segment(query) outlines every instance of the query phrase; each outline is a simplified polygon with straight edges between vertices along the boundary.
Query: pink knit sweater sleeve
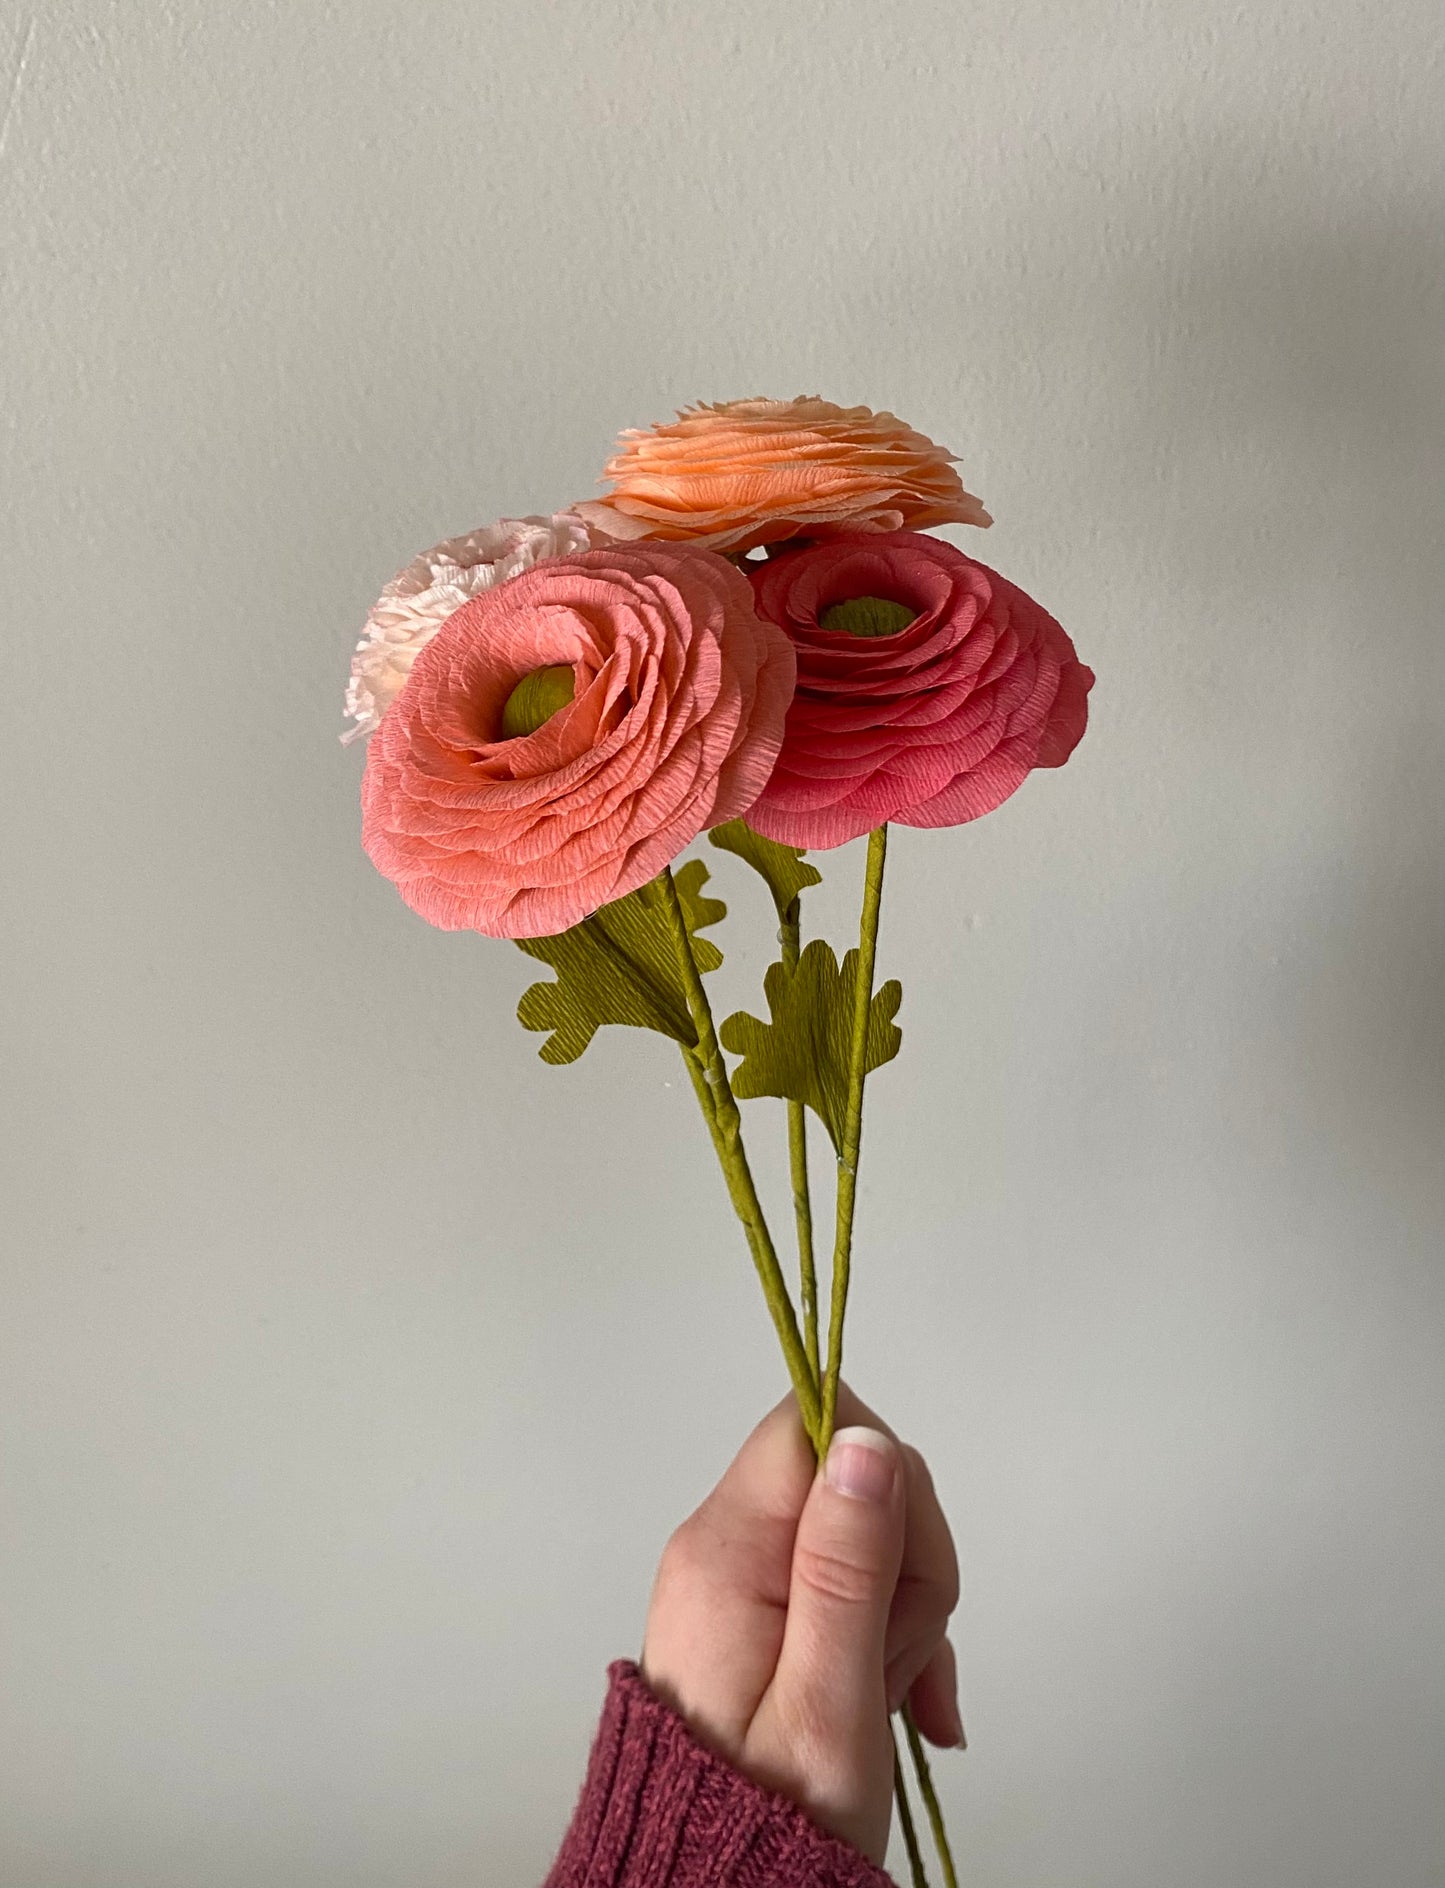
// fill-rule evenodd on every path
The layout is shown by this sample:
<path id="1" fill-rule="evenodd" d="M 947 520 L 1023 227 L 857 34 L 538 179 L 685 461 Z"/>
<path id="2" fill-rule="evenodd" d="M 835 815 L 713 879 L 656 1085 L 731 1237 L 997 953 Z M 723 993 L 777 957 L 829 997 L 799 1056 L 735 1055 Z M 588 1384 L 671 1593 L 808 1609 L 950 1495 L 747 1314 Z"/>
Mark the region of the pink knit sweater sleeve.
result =
<path id="1" fill-rule="evenodd" d="M 577 1808 L 545 1888 L 895 1888 L 891 1878 L 849 1845 L 824 1833 L 792 1802 L 751 1782 L 696 1741 L 681 1718 L 648 1690 L 635 1664 L 619 1660 L 609 1668 L 609 1689 Z"/>

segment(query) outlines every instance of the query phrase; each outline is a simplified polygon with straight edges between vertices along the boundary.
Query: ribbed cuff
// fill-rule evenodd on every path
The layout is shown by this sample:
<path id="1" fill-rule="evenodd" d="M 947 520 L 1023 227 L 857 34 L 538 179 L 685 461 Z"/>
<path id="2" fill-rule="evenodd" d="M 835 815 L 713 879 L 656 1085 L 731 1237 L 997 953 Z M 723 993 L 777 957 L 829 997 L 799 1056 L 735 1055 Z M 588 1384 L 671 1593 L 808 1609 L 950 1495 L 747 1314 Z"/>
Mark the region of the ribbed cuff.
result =
<path id="1" fill-rule="evenodd" d="M 681 1718 L 647 1688 L 634 1662 L 620 1660 L 609 1666 L 609 1689 L 576 1812 L 545 1888 L 896 1888 L 890 1877 L 847 1844 L 821 1831 L 795 1803 L 752 1782 L 696 1741 Z"/>

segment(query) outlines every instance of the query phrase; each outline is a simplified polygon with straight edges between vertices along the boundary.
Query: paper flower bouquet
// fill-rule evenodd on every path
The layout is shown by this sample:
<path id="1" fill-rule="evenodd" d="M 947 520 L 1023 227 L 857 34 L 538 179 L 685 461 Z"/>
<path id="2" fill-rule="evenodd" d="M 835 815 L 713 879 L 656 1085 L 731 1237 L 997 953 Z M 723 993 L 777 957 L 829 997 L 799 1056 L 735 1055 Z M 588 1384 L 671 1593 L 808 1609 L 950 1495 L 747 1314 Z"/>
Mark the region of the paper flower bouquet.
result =
<path id="1" fill-rule="evenodd" d="M 575 1061 L 604 1024 L 649 1028 L 677 1043 L 753 1259 L 808 1434 L 822 1460 L 833 1429 L 847 1303 L 865 1077 L 899 1052 L 899 983 L 873 984 L 888 824 L 944 828 L 990 813 L 1037 769 L 1061 766 L 1084 734 L 1091 676 L 1060 623 L 1014 584 L 928 529 L 991 522 L 956 474 L 953 456 L 889 414 L 802 398 L 695 405 L 671 423 L 624 434 L 605 470 L 611 493 L 548 516 L 506 519 L 426 550 L 384 588 L 351 663 L 346 741 L 369 737 L 362 791 L 364 849 L 410 907 L 435 926 L 512 940 L 556 973 L 526 990 L 517 1013 L 550 1064 Z M 710 935 L 727 908 L 706 893 L 707 864 L 679 857 L 701 835 L 760 874 L 775 905 L 779 954 L 764 976 L 765 1019 L 743 1012 L 715 1022 L 705 980 L 723 959 Z M 767 1095 L 785 1101 L 798 1261 L 796 1305 L 745 1152 L 740 1102 Z M 858 943 L 841 957 L 822 938 L 803 942 L 802 897 L 821 877 L 803 855 L 868 836 Z M 827 1341 L 821 1337 L 805 1110 L 821 1120 L 836 1159 Z M 947 1882 L 954 1872 L 921 1744 L 905 1707 L 904 1728 Z M 897 1799 L 915 1882 L 925 1877 L 900 1766 Z"/>

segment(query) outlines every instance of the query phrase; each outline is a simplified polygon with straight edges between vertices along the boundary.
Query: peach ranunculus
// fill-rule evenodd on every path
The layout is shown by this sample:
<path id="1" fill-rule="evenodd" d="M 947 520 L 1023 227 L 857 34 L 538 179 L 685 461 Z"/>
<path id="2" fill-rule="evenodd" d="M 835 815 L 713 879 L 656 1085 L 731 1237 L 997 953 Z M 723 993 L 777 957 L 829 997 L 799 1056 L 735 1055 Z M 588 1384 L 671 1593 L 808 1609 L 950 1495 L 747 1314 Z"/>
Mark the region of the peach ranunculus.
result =
<path id="1" fill-rule="evenodd" d="M 1035 769 L 1063 765 L 1084 733 L 1092 671 L 1078 661 L 1071 638 L 1054 618 L 1014 584 L 945 542 L 922 533 L 841 537 L 780 555 L 750 574 L 759 612 L 788 631 L 798 655 L 798 677 L 779 761 L 747 823 L 766 837 L 806 849 L 838 846 L 889 820 L 922 828 L 961 824 L 997 808 Z"/>
<path id="2" fill-rule="evenodd" d="M 757 616 L 747 579 L 726 559 L 694 545 L 614 544 L 541 564 L 465 603 L 425 645 L 369 747 L 362 788 L 364 846 L 379 870 L 395 882 L 405 902 L 436 926 L 516 939 L 556 934 L 649 881 L 703 830 L 748 810 L 775 764 L 794 681 L 795 659 L 787 634 Z"/>
<path id="3" fill-rule="evenodd" d="M 605 470 L 615 487 L 607 499 L 580 501 L 573 509 L 610 537 L 698 541 L 720 552 L 736 553 L 796 536 L 823 537 L 841 530 L 891 530 L 959 523 L 986 526 L 992 519 L 953 471 L 954 456 L 886 411 L 841 407 L 815 397 L 788 400 L 748 399 L 683 408 L 674 423 L 625 432 Z"/>
<path id="4" fill-rule="evenodd" d="M 420 554 L 388 583 L 370 612 L 352 660 L 344 710 L 356 723 L 340 737 L 344 745 L 373 733 L 405 682 L 418 653 L 454 612 L 475 596 L 542 561 L 584 550 L 599 539 L 575 512 L 565 510 L 550 517 L 534 516 L 501 520 L 460 537 L 449 539 Z"/>

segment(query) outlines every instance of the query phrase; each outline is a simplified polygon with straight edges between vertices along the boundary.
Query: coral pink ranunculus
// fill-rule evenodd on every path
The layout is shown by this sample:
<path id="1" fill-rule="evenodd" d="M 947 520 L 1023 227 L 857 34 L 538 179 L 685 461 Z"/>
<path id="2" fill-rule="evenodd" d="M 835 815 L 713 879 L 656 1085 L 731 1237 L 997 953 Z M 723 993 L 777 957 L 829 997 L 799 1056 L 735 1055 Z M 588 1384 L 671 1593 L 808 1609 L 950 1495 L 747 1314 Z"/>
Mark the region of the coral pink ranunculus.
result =
<path id="1" fill-rule="evenodd" d="M 905 532 L 841 537 L 777 556 L 750 576 L 760 613 L 788 631 L 798 655 L 798 677 L 780 759 L 747 822 L 768 838 L 806 848 L 837 846 L 889 820 L 924 828 L 962 823 L 993 810 L 1019 787 L 1033 768 L 1063 765 L 1084 732 L 1093 673 L 1078 661 L 1071 639 L 1055 619 L 1014 584 L 940 539 Z"/>
<path id="2" fill-rule="evenodd" d="M 888 412 L 838 406 L 813 396 L 788 400 L 748 399 L 684 408 L 673 423 L 625 432 L 605 470 L 615 489 L 605 500 L 581 501 L 572 508 L 609 537 L 697 541 L 719 551 L 734 552 L 800 535 L 823 537 L 837 531 L 876 530 L 958 523 L 986 526 L 992 521 L 980 502 L 965 490 L 953 466 L 953 455 Z"/>
<path id="3" fill-rule="evenodd" d="M 436 926 L 511 938 L 553 935 L 651 879 L 702 831 L 746 812 L 774 767 L 796 665 L 787 635 L 757 617 L 747 579 L 723 557 L 694 546 L 650 544 L 613 545 L 542 563 L 464 604 L 425 646 L 370 743 L 362 790 L 364 846 L 409 905 Z"/>

